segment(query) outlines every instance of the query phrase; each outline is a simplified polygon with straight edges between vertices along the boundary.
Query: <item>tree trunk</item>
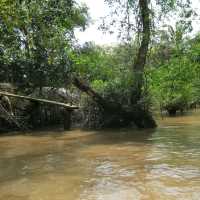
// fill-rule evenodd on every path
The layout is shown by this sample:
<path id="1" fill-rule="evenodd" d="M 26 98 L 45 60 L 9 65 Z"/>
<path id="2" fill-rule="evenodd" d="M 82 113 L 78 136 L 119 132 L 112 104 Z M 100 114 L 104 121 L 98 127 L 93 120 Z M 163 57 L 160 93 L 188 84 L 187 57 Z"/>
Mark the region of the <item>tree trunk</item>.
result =
<path id="1" fill-rule="evenodd" d="M 73 79 L 73 83 L 77 88 L 83 92 L 84 92 L 91 97 L 92 97 L 93 100 L 105 110 L 107 110 L 109 112 L 115 112 L 121 108 L 121 105 L 115 102 L 109 102 L 105 99 L 99 94 L 95 91 L 89 86 L 87 85 L 77 77 L 74 77 Z"/>
<path id="2" fill-rule="evenodd" d="M 102 108 L 104 113 L 103 114 L 105 117 L 105 122 L 107 119 L 108 123 L 107 124 L 105 123 L 106 128 L 115 125 L 113 126 L 118 126 L 122 127 L 127 126 L 133 123 L 139 128 L 152 128 L 156 127 L 156 124 L 150 113 L 142 109 L 139 105 L 135 104 L 131 108 L 127 108 L 126 105 L 122 105 L 116 102 L 111 102 L 105 99 L 91 88 L 78 78 L 76 76 L 73 80 L 73 84 L 79 89 L 87 94 Z"/>
<path id="3" fill-rule="evenodd" d="M 139 105 L 138 102 L 141 98 L 142 93 L 142 89 L 144 82 L 143 83 L 144 68 L 146 63 L 146 59 L 148 51 L 148 48 L 150 40 L 150 33 L 151 35 L 150 26 L 151 22 L 150 17 L 150 11 L 148 7 L 148 0 L 139 0 L 139 5 L 141 18 L 142 28 L 142 37 L 141 44 L 139 48 L 138 54 L 135 61 L 133 66 L 134 78 L 134 83 L 132 92 L 131 97 L 131 108 L 124 107 L 127 105 L 121 105 L 115 102 L 109 102 L 96 92 L 86 85 L 76 77 L 73 82 L 75 86 L 79 88 L 82 91 L 88 94 L 96 103 L 102 107 L 104 111 L 104 115 L 113 120 L 111 123 L 112 124 L 123 126 L 124 125 L 128 125 L 134 122 L 137 127 L 142 128 L 153 128 L 157 126 L 154 120 L 148 110 L 143 109 L 142 105 Z"/>
<path id="4" fill-rule="evenodd" d="M 142 89 L 144 83 L 143 78 L 144 72 L 144 68 L 146 63 L 146 59 L 148 51 L 148 47 L 149 45 L 151 32 L 150 29 L 151 22 L 150 17 L 150 11 L 148 7 L 148 0 L 139 0 L 140 15 L 141 19 L 142 27 L 142 37 L 141 44 L 139 48 L 137 56 L 133 65 L 134 79 L 133 92 L 132 90 L 131 100 L 132 104 L 135 104 L 136 103 L 141 99 Z"/>

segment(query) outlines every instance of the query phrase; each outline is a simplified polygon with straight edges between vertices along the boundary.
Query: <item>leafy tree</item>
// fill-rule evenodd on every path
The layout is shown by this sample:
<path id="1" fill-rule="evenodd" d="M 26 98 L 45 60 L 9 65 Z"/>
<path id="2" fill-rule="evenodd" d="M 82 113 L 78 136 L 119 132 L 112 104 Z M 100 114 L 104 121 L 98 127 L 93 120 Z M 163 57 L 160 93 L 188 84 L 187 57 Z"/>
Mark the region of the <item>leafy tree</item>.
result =
<path id="1" fill-rule="evenodd" d="M 121 1 L 123 0 L 116 1 L 110 0 L 106 0 L 111 9 L 111 20 L 109 25 L 118 26 L 120 27 L 120 34 L 122 37 L 129 45 L 131 40 L 137 41 L 137 50 L 134 54 L 134 60 L 132 64 L 132 81 L 128 86 L 130 93 L 127 97 L 131 103 L 131 106 L 118 101 L 116 98 L 115 101 L 111 101 L 98 93 L 88 86 L 84 85 L 82 81 L 75 79 L 74 84 L 89 95 L 103 108 L 105 116 L 113 117 L 116 124 L 120 124 L 121 122 L 127 125 L 133 122 L 139 127 L 155 127 L 155 123 L 149 111 L 144 104 L 145 85 L 144 76 L 146 62 L 151 40 L 151 38 L 153 31 L 153 22 L 157 22 L 156 19 L 159 19 L 166 15 L 170 12 L 174 11 L 179 7 L 183 8 L 187 10 L 189 7 L 190 2 L 186 1 L 181 1 L 167 0 L 157 1 L 156 7 L 152 7 L 150 10 L 151 1 L 145 0 L 139 0 L 135 1 L 131 0 Z M 102 28 L 107 31 L 108 28 L 104 21 Z M 128 72 L 127 71 L 126 69 L 120 73 L 124 73 Z M 134 31 L 136 34 L 132 35 Z M 119 81 L 125 81 L 124 79 Z M 109 29 L 111 32 L 113 31 Z M 127 37 L 123 37 L 124 35 Z M 110 92 L 112 93 L 112 89 Z"/>
<path id="2" fill-rule="evenodd" d="M 130 73 L 131 69 L 132 61 L 134 60 L 130 60 L 129 56 L 133 55 L 130 45 L 122 44 L 118 46 L 114 47 L 104 47 L 96 46 L 92 43 L 87 43 L 78 49 L 78 55 L 73 54 L 71 59 L 73 60 L 74 64 L 74 71 L 77 71 L 78 76 L 84 77 L 85 81 L 89 83 L 92 87 L 94 89 L 102 95 L 105 99 L 112 101 L 116 100 L 121 103 L 125 103 L 130 105 L 130 88 L 129 88 L 132 83 L 132 78 Z M 131 49 L 131 54 L 129 53 Z"/>
<path id="3" fill-rule="evenodd" d="M 181 13 L 188 19 L 192 14 L 190 7 L 190 2 L 186 0 L 166 0 L 156 1 L 156 6 L 152 1 L 146 0 L 120 0 L 116 1 L 110 0 L 106 0 L 111 9 L 111 19 L 110 24 L 114 26 L 119 26 L 120 34 L 124 41 L 120 46 L 111 48 L 102 48 L 89 43 L 81 47 L 76 47 L 73 34 L 74 28 L 87 26 L 87 8 L 78 6 L 73 0 L 50 0 L 46 1 L 32 0 L 4 0 L 0 2 L 0 33 L 4 36 L 0 38 L 0 63 L 2 66 L 0 73 L 0 78 L 9 81 L 31 88 L 34 87 L 41 87 L 46 85 L 55 86 L 65 84 L 72 76 L 73 84 L 81 90 L 89 95 L 97 103 L 103 120 L 108 122 L 103 125 L 117 124 L 120 126 L 130 125 L 134 122 L 136 126 L 143 128 L 156 127 L 155 122 L 146 103 L 147 98 L 146 81 L 146 72 L 151 82 L 150 89 L 153 95 L 157 94 L 159 103 L 165 106 L 179 104 L 184 101 L 184 107 L 191 98 L 193 85 L 199 81 L 197 75 L 194 83 L 190 81 L 195 71 L 199 69 L 191 63 L 190 53 L 196 59 L 195 55 L 198 51 L 193 43 L 189 43 L 185 42 L 184 33 L 191 30 L 191 25 L 190 21 L 185 19 L 178 22 L 175 28 L 168 26 L 168 31 L 162 30 L 156 35 L 160 23 L 169 13 L 177 16 L 177 9 L 181 7 Z M 108 29 L 104 23 L 101 28 Z M 188 67 L 192 73 L 187 73 Z M 79 78 L 84 76 L 84 82 Z M 145 65 L 149 66 L 148 70 Z"/>
<path id="4" fill-rule="evenodd" d="M 87 11 L 86 7 L 80 7 L 72 0 L 50 0 L 46 1 L 34 0 L 16 0 L 12 1 L 8 0 L 4 0 L 0 2 L 0 32 L 2 36 L 0 39 L 0 44 L 1 50 L 0 59 L 3 66 L 3 70 L 1 70 L 1 77 L 4 82 L 6 80 L 2 77 L 7 77 L 7 81 L 12 82 L 29 87 L 41 87 L 47 85 L 55 86 L 63 83 L 67 76 L 66 75 L 70 68 L 70 62 L 68 56 L 68 51 L 71 51 L 73 39 L 74 38 L 73 33 L 74 28 L 79 27 L 85 27 L 87 22 Z"/>
<path id="5" fill-rule="evenodd" d="M 188 45 L 189 46 L 188 53 L 188 58 L 193 66 L 194 75 L 191 80 L 191 81 L 193 85 L 193 93 L 192 104 L 196 105 L 200 103 L 200 37 L 199 32 L 193 39 L 189 40 Z"/>
<path id="6" fill-rule="evenodd" d="M 190 39 L 186 36 L 191 30 L 191 23 L 184 23 L 184 20 L 176 23 L 175 30 L 173 27 L 169 26 L 167 31 L 161 31 L 160 41 L 152 48 L 151 54 L 149 60 L 150 60 L 149 64 L 153 67 L 149 71 L 151 75 L 150 82 L 152 94 L 156 103 L 160 105 L 161 109 L 166 109 L 171 115 L 175 115 L 177 110 L 183 111 L 183 110 L 188 108 L 191 102 L 197 101 L 194 98 L 195 89 L 194 82 L 197 73 L 197 66 L 191 59 L 193 53 L 191 53 L 193 48 L 190 44 Z"/>

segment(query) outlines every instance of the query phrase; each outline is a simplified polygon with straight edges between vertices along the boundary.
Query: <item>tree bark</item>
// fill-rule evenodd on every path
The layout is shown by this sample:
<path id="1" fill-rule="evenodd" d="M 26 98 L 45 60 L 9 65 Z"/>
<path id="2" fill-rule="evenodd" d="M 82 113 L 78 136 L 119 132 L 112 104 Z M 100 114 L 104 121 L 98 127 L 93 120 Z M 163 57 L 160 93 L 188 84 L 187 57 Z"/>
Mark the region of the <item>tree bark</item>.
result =
<path id="1" fill-rule="evenodd" d="M 153 128 L 157 126 L 152 116 L 148 110 L 144 110 L 142 106 L 137 103 L 142 98 L 142 88 L 144 83 L 143 78 L 146 61 L 150 39 L 151 34 L 150 27 L 151 22 L 150 17 L 150 11 L 148 7 L 148 0 L 139 0 L 139 6 L 141 18 L 142 28 L 142 37 L 140 46 L 138 52 L 137 56 L 133 65 L 134 79 L 134 83 L 132 92 L 131 97 L 131 104 L 132 104 L 131 108 L 127 108 L 123 105 L 121 105 L 115 102 L 109 102 L 96 92 L 88 86 L 86 85 L 76 77 L 73 82 L 75 86 L 79 88 L 82 91 L 86 93 L 99 105 L 103 108 L 106 113 L 113 117 L 116 125 L 121 123 L 124 124 L 129 124 L 133 121 L 137 127 L 142 128 Z"/>
<path id="2" fill-rule="evenodd" d="M 116 109 L 119 110 L 121 106 L 121 105 L 115 102 L 109 102 L 105 99 L 99 94 L 95 91 L 89 86 L 82 81 L 78 77 L 74 77 L 73 79 L 73 83 L 77 88 L 83 92 L 84 92 L 89 96 L 99 105 L 105 110 L 111 112 L 116 112 Z"/>
<path id="3" fill-rule="evenodd" d="M 104 125 L 110 128 L 110 125 L 119 126 L 121 127 L 129 125 L 133 123 L 139 128 L 152 128 L 156 127 L 156 124 L 153 118 L 150 113 L 142 109 L 139 105 L 135 104 L 131 108 L 127 108 L 126 105 L 124 106 L 116 102 L 111 102 L 105 99 L 82 81 L 77 77 L 74 77 L 73 82 L 74 85 L 83 92 L 84 92 L 90 96 L 103 110 L 105 118 L 105 122 L 109 117 L 109 124 Z"/>
<path id="4" fill-rule="evenodd" d="M 149 45 L 150 41 L 151 32 L 150 28 L 151 22 L 150 15 L 150 11 L 148 5 L 148 0 L 139 0 L 140 15 L 141 19 L 142 27 L 142 38 L 140 46 L 138 52 L 137 56 L 133 65 L 134 79 L 133 91 L 131 96 L 131 100 L 132 104 L 134 104 L 138 102 L 138 100 L 140 100 L 142 92 L 142 88 L 144 83 L 143 79 L 144 71 L 144 67 L 145 67 L 148 50 Z"/>

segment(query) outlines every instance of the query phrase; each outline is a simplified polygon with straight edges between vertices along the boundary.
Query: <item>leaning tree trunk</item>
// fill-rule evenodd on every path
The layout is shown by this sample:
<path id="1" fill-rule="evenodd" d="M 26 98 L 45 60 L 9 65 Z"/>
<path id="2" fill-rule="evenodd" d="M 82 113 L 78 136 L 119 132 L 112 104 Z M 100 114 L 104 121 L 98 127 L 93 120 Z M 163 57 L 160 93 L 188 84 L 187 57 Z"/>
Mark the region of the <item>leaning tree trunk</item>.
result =
<path id="1" fill-rule="evenodd" d="M 109 112 L 117 112 L 115 111 L 121 109 L 121 105 L 116 102 L 112 102 L 108 101 L 95 91 L 89 86 L 87 84 L 80 80 L 81 79 L 77 77 L 73 77 L 73 83 L 77 88 L 83 92 L 84 92 L 89 96 L 99 105 L 105 110 Z"/>
<path id="2" fill-rule="evenodd" d="M 133 66 L 134 76 L 134 84 L 131 96 L 131 103 L 132 103 L 131 107 L 127 108 L 126 105 L 122 105 L 116 102 L 109 102 L 99 94 L 92 89 L 79 79 L 80 78 L 75 77 L 73 81 L 74 85 L 82 91 L 88 94 L 96 103 L 102 107 L 104 111 L 104 115 L 113 119 L 114 124 L 123 126 L 124 125 L 128 125 L 134 123 L 137 127 L 142 128 L 153 128 L 157 126 L 154 120 L 148 110 L 143 109 L 143 107 L 137 102 L 141 99 L 143 83 L 144 67 L 146 63 L 146 59 L 148 51 L 148 48 L 150 40 L 150 11 L 148 7 L 148 0 L 139 0 L 139 4 L 141 19 L 142 29 L 142 38 L 140 47 L 138 53 L 137 57 Z"/>
<path id="3" fill-rule="evenodd" d="M 104 98 L 90 87 L 87 85 L 77 77 L 74 77 L 73 82 L 74 85 L 83 92 L 84 92 L 90 96 L 102 109 L 104 113 L 105 120 L 109 118 L 109 123 L 105 124 L 106 127 L 114 126 L 118 126 L 123 127 L 129 125 L 133 123 L 139 128 L 152 128 L 156 127 L 156 124 L 150 113 L 145 111 L 141 107 L 136 104 L 134 105 L 130 108 L 126 107 L 126 105 L 122 105 L 116 102 L 111 102 Z"/>
<path id="4" fill-rule="evenodd" d="M 132 104 L 136 104 L 141 98 L 142 92 L 142 88 L 144 84 L 143 78 L 144 74 L 144 67 L 145 67 L 148 50 L 150 39 L 151 32 L 150 29 L 151 22 L 150 17 L 150 11 L 148 7 L 148 0 L 139 0 L 140 16 L 141 17 L 142 31 L 141 46 L 140 44 L 139 50 L 137 56 L 133 65 L 134 79 L 134 83 L 132 92 L 131 96 L 131 100 Z"/>

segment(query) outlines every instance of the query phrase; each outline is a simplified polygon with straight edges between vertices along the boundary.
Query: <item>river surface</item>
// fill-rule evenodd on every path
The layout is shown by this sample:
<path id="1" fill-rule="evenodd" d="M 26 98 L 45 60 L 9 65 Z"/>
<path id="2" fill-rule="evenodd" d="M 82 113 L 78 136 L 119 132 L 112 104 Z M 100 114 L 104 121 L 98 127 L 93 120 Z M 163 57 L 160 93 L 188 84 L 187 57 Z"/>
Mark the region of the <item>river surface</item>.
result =
<path id="1" fill-rule="evenodd" d="M 131 130 L 88 131 L 74 130 L 69 132 L 53 131 L 11 135 L 4 135 L 0 137 L 0 200 L 180 200 L 200 200 L 200 113 L 197 112 L 187 116 L 174 118 L 165 118 L 159 121 L 159 127 L 154 130 L 143 131 Z"/>

